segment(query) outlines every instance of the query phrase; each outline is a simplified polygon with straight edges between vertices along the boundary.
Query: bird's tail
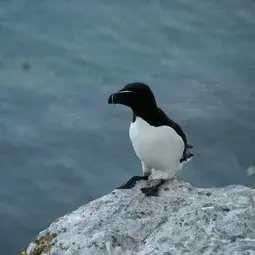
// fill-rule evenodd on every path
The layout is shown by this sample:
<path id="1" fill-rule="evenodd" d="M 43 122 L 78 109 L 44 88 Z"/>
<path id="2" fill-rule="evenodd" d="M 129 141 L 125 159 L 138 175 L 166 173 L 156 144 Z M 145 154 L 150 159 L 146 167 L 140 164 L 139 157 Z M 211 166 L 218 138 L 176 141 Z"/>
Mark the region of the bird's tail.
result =
<path id="1" fill-rule="evenodd" d="M 180 162 L 182 165 L 183 165 L 190 161 L 194 156 L 194 154 L 190 152 L 188 152 L 188 149 L 192 149 L 193 147 L 194 146 L 188 144 L 187 143 L 185 152 Z"/>
<path id="2" fill-rule="evenodd" d="M 192 159 L 195 155 L 192 153 L 187 153 L 186 156 L 186 161 L 188 161 Z"/>
<path id="3" fill-rule="evenodd" d="M 187 153 L 186 158 L 180 162 L 180 169 L 182 169 L 184 165 L 190 161 L 190 159 L 191 161 L 194 156 L 195 155 L 191 153 Z"/>
<path id="4" fill-rule="evenodd" d="M 186 147 L 188 149 L 192 149 L 194 146 L 187 144 Z"/>
<path id="5" fill-rule="evenodd" d="M 191 160 L 194 156 L 194 154 L 193 153 L 189 153 L 187 152 L 185 156 L 185 159 L 182 160 L 182 162 L 187 162 Z"/>

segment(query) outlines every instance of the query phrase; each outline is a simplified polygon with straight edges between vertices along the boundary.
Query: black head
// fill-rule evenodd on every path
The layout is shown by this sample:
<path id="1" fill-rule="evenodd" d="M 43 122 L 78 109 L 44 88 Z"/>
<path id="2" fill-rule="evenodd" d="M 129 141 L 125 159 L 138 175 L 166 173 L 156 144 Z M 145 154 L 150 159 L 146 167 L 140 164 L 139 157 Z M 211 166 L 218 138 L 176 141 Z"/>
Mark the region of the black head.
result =
<path id="1" fill-rule="evenodd" d="M 133 110 L 134 114 L 139 115 L 142 113 L 140 112 L 146 111 L 157 108 L 157 106 L 155 98 L 149 86 L 145 84 L 138 82 L 132 82 L 134 83 L 129 83 L 116 93 L 114 93 L 109 97 L 108 102 L 110 104 L 121 104 L 129 107 Z"/>

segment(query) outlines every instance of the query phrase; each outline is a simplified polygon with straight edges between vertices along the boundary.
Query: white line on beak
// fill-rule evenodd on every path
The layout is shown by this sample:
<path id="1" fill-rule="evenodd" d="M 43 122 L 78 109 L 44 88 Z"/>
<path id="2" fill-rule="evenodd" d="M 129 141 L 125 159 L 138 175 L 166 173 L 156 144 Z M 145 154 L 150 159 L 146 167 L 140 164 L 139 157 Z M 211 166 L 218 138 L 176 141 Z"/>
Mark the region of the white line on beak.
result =
<path id="1" fill-rule="evenodd" d="M 125 90 L 124 91 L 120 91 L 117 93 L 134 93 L 131 91 Z"/>

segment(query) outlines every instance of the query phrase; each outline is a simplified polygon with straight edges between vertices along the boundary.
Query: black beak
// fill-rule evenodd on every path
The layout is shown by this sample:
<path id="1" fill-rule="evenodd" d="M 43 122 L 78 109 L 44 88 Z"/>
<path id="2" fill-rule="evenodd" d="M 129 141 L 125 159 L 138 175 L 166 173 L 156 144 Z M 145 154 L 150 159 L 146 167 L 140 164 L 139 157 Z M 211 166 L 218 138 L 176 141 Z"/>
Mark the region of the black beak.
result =
<path id="1" fill-rule="evenodd" d="M 120 104 L 128 106 L 130 106 L 130 103 L 132 99 L 132 92 L 130 91 L 122 91 L 122 90 L 115 93 L 114 93 L 109 97 L 108 102 L 110 104 Z"/>
<path id="2" fill-rule="evenodd" d="M 113 93 L 112 96 L 111 94 L 108 100 L 108 104 L 115 104 L 114 99 L 115 98 L 117 93 Z"/>

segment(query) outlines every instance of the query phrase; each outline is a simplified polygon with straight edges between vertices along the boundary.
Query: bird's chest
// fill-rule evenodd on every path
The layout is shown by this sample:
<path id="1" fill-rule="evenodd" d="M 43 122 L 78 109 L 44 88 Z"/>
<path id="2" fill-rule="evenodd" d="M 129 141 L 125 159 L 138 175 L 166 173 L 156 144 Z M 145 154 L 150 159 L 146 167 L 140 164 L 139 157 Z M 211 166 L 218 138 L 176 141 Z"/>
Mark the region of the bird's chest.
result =
<path id="1" fill-rule="evenodd" d="M 138 119 L 133 123 L 131 123 L 129 132 L 130 138 L 133 144 L 137 149 L 144 150 L 148 148 L 152 149 L 151 146 L 160 146 L 164 140 L 164 138 L 167 134 L 166 130 L 162 127 L 155 127 L 150 125 L 146 122 L 142 120 Z"/>
<path id="2" fill-rule="evenodd" d="M 134 149 L 138 157 L 143 161 L 150 164 L 161 164 L 165 162 L 168 164 L 168 160 L 174 161 L 178 161 L 182 155 L 184 146 L 183 142 L 180 136 L 171 128 L 167 126 L 155 127 L 150 125 L 145 121 L 140 118 L 136 118 L 135 122 L 131 123 L 129 133 Z"/>

